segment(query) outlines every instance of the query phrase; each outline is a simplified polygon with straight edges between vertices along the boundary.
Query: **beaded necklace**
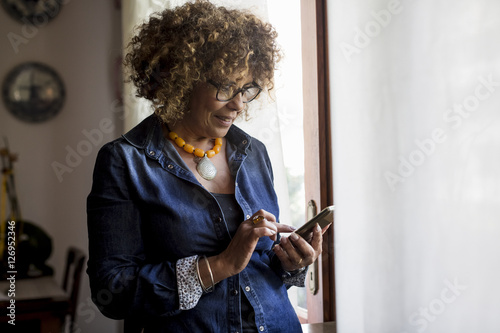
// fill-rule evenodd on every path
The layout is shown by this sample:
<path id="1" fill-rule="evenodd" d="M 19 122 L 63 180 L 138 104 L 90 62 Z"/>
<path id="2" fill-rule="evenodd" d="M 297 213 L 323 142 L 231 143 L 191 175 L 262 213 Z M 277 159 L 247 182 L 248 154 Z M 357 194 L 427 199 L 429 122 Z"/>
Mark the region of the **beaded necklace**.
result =
<path id="1" fill-rule="evenodd" d="M 188 144 L 174 132 L 170 131 L 169 134 L 169 138 L 175 142 L 179 147 L 184 149 L 188 153 L 196 155 L 195 161 L 197 164 L 196 169 L 200 176 L 207 180 L 211 180 L 216 177 L 217 171 L 215 165 L 208 159 L 214 156 L 220 152 L 222 145 L 222 138 L 216 138 L 214 147 L 211 150 L 205 151 L 199 148 L 196 148 L 192 145 Z"/>

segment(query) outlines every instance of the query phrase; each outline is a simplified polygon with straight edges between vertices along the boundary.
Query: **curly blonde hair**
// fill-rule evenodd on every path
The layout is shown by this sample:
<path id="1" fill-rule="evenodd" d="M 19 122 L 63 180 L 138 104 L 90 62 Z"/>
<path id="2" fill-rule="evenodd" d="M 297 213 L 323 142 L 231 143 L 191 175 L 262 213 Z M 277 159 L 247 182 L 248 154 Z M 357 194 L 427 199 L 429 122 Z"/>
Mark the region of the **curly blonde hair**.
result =
<path id="1" fill-rule="evenodd" d="M 140 26 L 138 34 L 128 43 L 129 50 L 125 58 L 125 63 L 131 71 L 129 78 L 137 88 L 137 96 L 152 101 L 155 112 L 163 122 L 179 121 L 188 110 L 188 104 L 195 86 L 210 79 L 225 84 L 230 77 L 242 78 L 250 72 L 255 82 L 268 91 L 273 88 L 273 80 L 275 67 L 280 58 L 280 51 L 276 41 L 277 33 L 271 24 L 264 22 L 251 13 L 240 10 L 232 10 L 216 6 L 205 0 L 198 0 L 193 3 L 188 3 L 178 7 L 153 14 L 148 21 Z"/>

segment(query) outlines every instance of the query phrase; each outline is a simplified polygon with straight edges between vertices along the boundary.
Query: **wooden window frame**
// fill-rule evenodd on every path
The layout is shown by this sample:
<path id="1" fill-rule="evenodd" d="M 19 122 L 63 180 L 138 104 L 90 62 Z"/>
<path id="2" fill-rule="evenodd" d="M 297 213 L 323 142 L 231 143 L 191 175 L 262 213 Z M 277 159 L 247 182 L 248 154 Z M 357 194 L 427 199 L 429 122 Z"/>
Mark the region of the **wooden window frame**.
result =
<path id="1" fill-rule="evenodd" d="M 304 132 L 305 156 L 305 169 L 306 201 L 314 200 L 320 209 L 333 204 L 332 148 L 331 142 L 331 120 L 329 90 L 329 79 L 327 29 L 327 0 L 301 0 L 302 59 L 303 65 Z M 319 292 L 313 296 L 308 290 L 307 310 L 307 322 L 312 323 L 319 322 L 336 321 L 335 296 L 333 226 L 324 234 L 323 251 L 319 259 L 319 287 Z"/>

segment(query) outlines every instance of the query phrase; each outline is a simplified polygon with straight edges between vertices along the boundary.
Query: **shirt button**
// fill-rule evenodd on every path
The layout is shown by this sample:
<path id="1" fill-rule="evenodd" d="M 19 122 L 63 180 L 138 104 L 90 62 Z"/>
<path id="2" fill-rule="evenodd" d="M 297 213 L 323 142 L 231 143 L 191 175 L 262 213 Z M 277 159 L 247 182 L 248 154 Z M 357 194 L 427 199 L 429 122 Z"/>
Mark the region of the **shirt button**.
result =
<path id="1" fill-rule="evenodd" d="M 236 188 L 238 185 L 238 183 L 236 181 L 235 184 Z"/>
<path id="2" fill-rule="evenodd" d="M 220 222 L 218 223 L 222 222 L 222 218 L 220 217 L 218 217 L 217 220 L 217 222 Z"/>
<path id="3" fill-rule="evenodd" d="M 250 215 L 246 215 L 246 218 L 247 220 L 250 219 Z"/>
<path id="4" fill-rule="evenodd" d="M 150 151 L 149 154 L 151 156 L 155 156 L 155 151 Z"/>
<path id="5" fill-rule="evenodd" d="M 263 327 L 265 326 L 260 326 L 259 329 L 262 333 L 263 332 L 265 328 Z"/>
<path id="6" fill-rule="evenodd" d="M 173 167 L 172 163 L 171 165 L 170 163 L 167 167 L 170 169 L 174 168 Z"/>
<path id="7" fill-rule="evenodd" d="M 231 293 L 231 295 L 235 296 L 238 295 L 238 290 L 232 290 Z"/>
<path id="8" fill-rule="evenodd" d="M 246 286 L 245 289 L 245 291 L 249 292 L 251 289 L 249 286 Z"/>
<path id="9" fill-rule="evenodd" d="M 247 140 L 243 140 L 242 143 L 243 144 L 247 144 L 248 141 Z"/>

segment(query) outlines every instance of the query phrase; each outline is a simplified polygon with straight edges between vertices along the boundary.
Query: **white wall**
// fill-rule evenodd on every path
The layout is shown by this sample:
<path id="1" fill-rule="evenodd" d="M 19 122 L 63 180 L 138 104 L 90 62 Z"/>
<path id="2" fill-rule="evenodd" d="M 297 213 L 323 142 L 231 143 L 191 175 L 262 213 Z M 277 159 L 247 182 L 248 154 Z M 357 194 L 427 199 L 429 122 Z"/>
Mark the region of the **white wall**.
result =
<path id="1" fill-rule="evenodd" d="M 500 260 L 500 157 L 498 150 L 500 143 L 500 47 L 498 43 L 500 2 L 496 0 L 432 0 L 410 1 L 388 0 L 333 0 L 328 2 L 328 26 L 333 145 L 335 216 L 335 254 L 337 330 L 343 333 L 439 333 L 500 332 L 500 320 L 496 315 L 500 310 L 500 270 L 497 264 Z"/>
<path id="2" fill-rule="evenodd" d="M 65 251 L 71 244 L 87 251 L 86 197 L 90 190 L 92 169 L 98 149 L 104 143 L 121 134 L 122 127 L 117 114 L 114 76 L 116 59 L 121 49 L 120 12 L 114 5 L 115 1 L 100 1 L 66 0 L 59 15 L 51 22 L 46 25 L 30 28 L 12 19 L 0 7 L 0 77 L 1 81 L 14 66 L 26 61 L 40 61 L 56 69 L 65 83 L 67 95 L 63 109 L 54 119 L 38 124 L 25 123 L 12 116 L 6 109 L 3 103 L 0 104 L 0 137 L 6 136 L 9 140 L 11 151 L 20 155 L 15 167 L 18 195 L 24 219 L 32 221 L 43 228 L 53 239 L 53 251 L 48 263 L 55 269 L 55 277 L 61 281 Z M 117 332 L 118 323 L 103 317 L 91 303 L 87 276 L 85 273 L 80 298 L 78 325 L 82 332 Z M 68 153 L 67 147 L 77 150 L 91 147 L 88 154 L 71 167 L 72 173 L 63 173 L 59 180 L 51 165 L 55 161 L 68 166 L 66 159 Z M 26 43 L 19 44 L 17 53 L 8 38 L 10 32 L 25 38 Z M 102 140 L 96 135 L 97 143 L 89 145 L 89 141 L 81 131 L 85 130 L 103 133 Z M 107 118 L 115 128 L 107 133 L 100 131 L 100 122 Z"/>

